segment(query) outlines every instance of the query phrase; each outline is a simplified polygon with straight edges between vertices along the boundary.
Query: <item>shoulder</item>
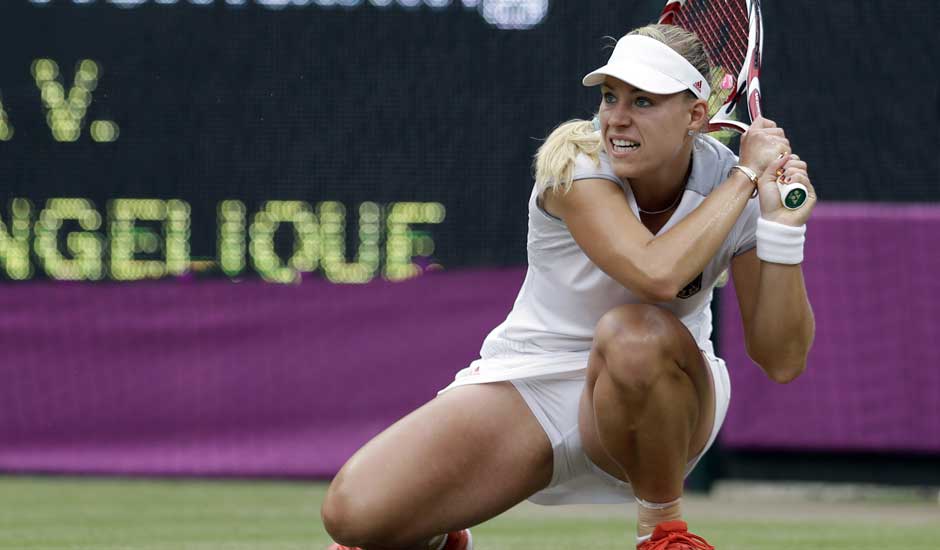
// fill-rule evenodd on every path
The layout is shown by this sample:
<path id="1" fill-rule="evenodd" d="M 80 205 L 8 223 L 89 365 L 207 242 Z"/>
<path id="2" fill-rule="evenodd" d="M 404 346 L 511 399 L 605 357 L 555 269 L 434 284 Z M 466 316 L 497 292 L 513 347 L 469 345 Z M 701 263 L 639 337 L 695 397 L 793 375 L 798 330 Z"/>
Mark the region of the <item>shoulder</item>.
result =
<path id="1" fill-rule="evenodd" d="M 614 172 L 605 151 L 600 151 L 596 159 L 582 152 L 577 155 L 574 166 L 572 181 L 588 179 L 604 179 L 616 183 L 619 187 L 624 188 L 624 183 Z"/>
<path id="2" fill-rule="evenodd" d="M 698 139 L 693 152 L 692 170 L 687 188 L 704 197 L 709 195 L 719 184 L 727 178 L 728 172 L 738 161 L 738 157 L 725 145 L 708 135 L 702 135 Z"/>

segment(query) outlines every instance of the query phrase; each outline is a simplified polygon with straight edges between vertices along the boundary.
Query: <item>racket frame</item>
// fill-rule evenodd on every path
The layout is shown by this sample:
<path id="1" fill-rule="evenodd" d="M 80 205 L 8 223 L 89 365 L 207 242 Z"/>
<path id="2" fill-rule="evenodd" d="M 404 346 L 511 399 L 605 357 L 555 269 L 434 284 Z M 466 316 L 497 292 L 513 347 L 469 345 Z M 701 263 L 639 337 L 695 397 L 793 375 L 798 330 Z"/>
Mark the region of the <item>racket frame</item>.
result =
<path id="1" fill-rule="evenodd" d="M 731 130 L 741 133 L 748 131 L 749 124 L 732 118 L 736 106 L 742 98 L 746 98 L 749 116 L 751 121 L 762 115 L 759 72 L 763 47 L 763 28 L 759 0 L 744 0 L 748 13 L 748 43 L 743 65 L 738 70 L 732 91 L 718 110 L 710 119 L 706 132 L 713 132 L 723 130 Z M 668 0 L 661 14 L 658 22 L 662 24 L 676 24 L 675 19 L 687 0 Z M 718 82 L 712 88 L 721 87 Z"/>
<path id="2" fill-rule="evenodd" d="M 743 64 L 739 69 L 731 92 L 719 109 L 710 119 L 706 131 L 711 132 L 723 130 L 732 130 L 744 134 L 749 128 L 749 124 L 732 118 L 735 109 L 741 98 L 745 98 L 749 117 L 752 122 L 762 115 L 760 80 L 761 57 L 763 50 L 763 26 L 759 0 L 744 0 L 748 13 L 748 44 Z M 782 204 L 789 209 L 799 208 L 805 202 L 807 195 L 806 187 L 798 183 L 785 184 L 778 179 L 778 186 Z M 658 22 L 662 24 L 675 24 L 676 17 L 688 0 L 667 0 Z M 721 84 L 716 83 L 713 89 Z"/>

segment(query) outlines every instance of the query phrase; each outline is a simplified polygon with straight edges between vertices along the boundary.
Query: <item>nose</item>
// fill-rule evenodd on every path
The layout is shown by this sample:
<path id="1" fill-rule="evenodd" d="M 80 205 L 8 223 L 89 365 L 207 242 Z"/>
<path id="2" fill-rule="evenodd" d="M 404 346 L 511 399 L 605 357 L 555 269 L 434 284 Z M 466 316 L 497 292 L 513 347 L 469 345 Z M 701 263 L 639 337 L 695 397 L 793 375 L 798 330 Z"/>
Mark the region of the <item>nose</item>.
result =
<path id="1" fill-rule="evenodd" d="M 608 113 L 607 122 L 609 127 L 622 127 L 629 126 L 632 121 L 628 107 L 621 103 L 617 103 L 608 109 Z"/>

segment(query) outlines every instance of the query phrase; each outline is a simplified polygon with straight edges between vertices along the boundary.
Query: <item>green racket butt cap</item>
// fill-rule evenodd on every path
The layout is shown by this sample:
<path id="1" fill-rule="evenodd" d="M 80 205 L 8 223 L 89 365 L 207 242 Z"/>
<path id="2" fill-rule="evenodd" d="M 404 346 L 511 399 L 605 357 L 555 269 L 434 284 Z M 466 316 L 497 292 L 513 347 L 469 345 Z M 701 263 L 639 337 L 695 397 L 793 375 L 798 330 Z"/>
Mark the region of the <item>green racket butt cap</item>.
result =
<path id="1" fill-rule="evenodd" d="M 800 208 L 805 203 L 807 196 L 806 190 L 799 188 L 796 188 L 789 190 L 784 199 L 783 203 L 785 207 L 792 210 Z"/>

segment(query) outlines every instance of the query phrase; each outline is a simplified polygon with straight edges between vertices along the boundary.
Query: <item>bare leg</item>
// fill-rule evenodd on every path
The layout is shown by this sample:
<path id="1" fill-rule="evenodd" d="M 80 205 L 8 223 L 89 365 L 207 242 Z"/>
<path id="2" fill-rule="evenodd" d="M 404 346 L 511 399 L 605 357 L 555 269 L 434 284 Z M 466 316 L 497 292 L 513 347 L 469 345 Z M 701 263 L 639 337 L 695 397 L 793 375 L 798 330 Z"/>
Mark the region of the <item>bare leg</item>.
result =
<path id="1" fill-rule="evenodd" d="M 598 466 L 615 476 L 630 482 L 637 497 L 649 502 L 666 503 L 674 501 L 682 496 L 685 467 L 689 459 L 703 449 L 707 442 L 713 422 L 715 397 L 708 371 L 698 346 L 684 325 L 673 315 L 664 309 L 647 305 L 626 305 L 607 312 L 598 325 L 590 358 L 586 385 L 580 407 L 579 426 L 587 454 Z M 640 506 L 639 535 L 647 535 L 652 528 L 642 515 L 652 513 Z M 673 508 L 654 513 L 661 519 L 676 519 L 680 513 L 677 503 Z"/>
<path id="2" fill-rule="evenodd" d="M 328 491 L 321 513 L 325 528 L 339 544 L 374 549 L 426 549 L 427 541 L 437 535 L 469 527 L 498 515 L 547 485 L 552 478 L 553 456 L 549 440 L 517 390 L 508 382 L 458 387 L 436 398 L 390 427 L 359 450 L 338 473 Z"/>

